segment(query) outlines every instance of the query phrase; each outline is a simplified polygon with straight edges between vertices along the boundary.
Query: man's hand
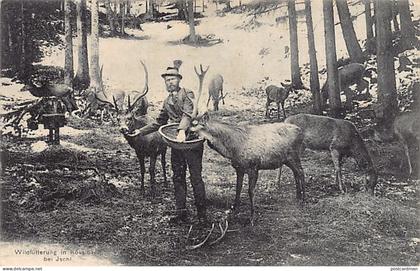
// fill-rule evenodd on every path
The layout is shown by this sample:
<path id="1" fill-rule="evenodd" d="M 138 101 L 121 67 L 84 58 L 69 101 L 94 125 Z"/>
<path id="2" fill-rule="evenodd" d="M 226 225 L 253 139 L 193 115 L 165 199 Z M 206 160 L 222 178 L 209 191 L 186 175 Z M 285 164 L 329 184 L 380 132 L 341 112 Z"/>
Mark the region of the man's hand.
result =
<path id="1" fill-rule="evenodd" d="M 185 130 L 179 130 L 176 140 L 179 142 L 185 142 L 186 138 Z"/>

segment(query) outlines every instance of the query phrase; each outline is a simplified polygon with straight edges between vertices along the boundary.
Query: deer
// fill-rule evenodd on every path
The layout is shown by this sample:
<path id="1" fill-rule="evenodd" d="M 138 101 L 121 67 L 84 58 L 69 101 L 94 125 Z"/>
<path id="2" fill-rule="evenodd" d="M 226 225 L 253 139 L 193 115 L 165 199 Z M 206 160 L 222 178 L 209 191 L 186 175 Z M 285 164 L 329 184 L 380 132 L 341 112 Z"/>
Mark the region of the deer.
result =
<path id="1" fill-rule="evenodd" d="M 190 116 L 191 120 L 191 124 L 190 131 L 196 133 L 202 138 L 207 140 L 209 147 L 213 149 L 225 158 L 229 159 L 236 172 L 237 179 L 235 200 L 232 208 L 236 213 L 239 208 L 244 175 L 247 174 L 249 178 L 249 186 L 248 191 L 251 208 L 250 215 L 250 219 L 251 225 L 254 225 L 255 215 L 254 196 L 259 170 L 276 169 L 285 163 L 293 172 L 296 185 L 296 196 L 299 201 L 303 201 L 305 196 L 304 183 L 304 174 L 298 151 L 301 147 L 303 140 L 303 134 L 300 128 L 293 124 L 279 123 L 274 123 L 251 126 L 228 123 L 218 120 L 210 118 L 207 112 L 203 114 L 198 115 L 198 102 L 200 98 L 202 89 L 202 81 L 204 77 L 203 73 L 200 74 L 196 71 L 200 81 L 200 86 L 197 99 L 193 103 L 193 110 L 192 114 L 184 113 Z"/>
<path id="2" fill-rule="evenodd" d="M 343 157 L 350 156 L 354 158 L 358 166 L 365 169 L 367 176 L 364 182 L 365 190 L 373 195 L 377 180 L 377 173 L 369 153 L 358 131 L 353 123 L 347 120 L 330 118 L 330 117 L 307 114 L 298 114 L 286 118 L 284 122 L 298 126 L 302 129 L 304 137 L 301 152 L 306 148 L 317 150 L 329 150 L 335 167 L 336 182 L 340 191 L 345 194 L 343 183 L 341 170 Z M 278 174 L 281 175 L 281 168 Z"/>
<path id="3" fill-rule="evenodd" d="M 136 129 L 143 127 L 154 120 L 147 115 L 148 103 L 146 96 L 149 90 L 148 83 L 148 75 L 147 68 L 143 61 L 141 61 L 145 74 L 145 82 L 143 91 L 134 95 L 132 104 L 131 101 L 131 96 L 127 94 L 128 104 L 126 108 L 118 106 L 117 98 L 112 95 L 113 103 L 112 105 L 118 114 L 116 120 L 118 123 L 120 131 L 128 143 L 135 151 L 140 164 L 140 174 L 139 179 L 141 187 L 141 191 L 144 192 L 145 160 L 146 156 L 150 158 L 149 175 L 150 173 L 151 194 L 154 198 L 156 194 L 155 172 L 157 156 L 161 155 L 161 163 L 164 181 L 164 186 L 167 187 L 168 183 L 166 175 L 166 159 L 165 159 L 167 147 L 160 135 L 156 132 L 145 135 L 140 135 L 132 136 L 131 133 Z M 122 98 L 124 104 L 125 98 Z"/>
<path id="4" fill-rule="evenodd" d="M 338 82 L 340 90 L 344 92 L 346 97 L 346 102 L 345 107 L 351 110 L 353 107 L 353 96 L 354 96 L 352 91 L 349 87 L 355 84 L 357 85 L 357 90 L 358 94 L 361 94 L 363 90 L 366 90 L 366 94 L 369 95 L 369 82 L 363 78 L 366 72 L 365 66 L 359 63 L 351 63 L 341 67 L 338 71 Z M 328 98 L 328 92 L 329 94 L 328 85 L 328 78 L 321 89 L 322 100 L 324 105 L 325 105 Z"/>
<path id="5" fill-rule="evenodd" d="M 222 75 L 218 74 L 216 74 L 216 75 L 212 77 L 208 86 L 208 90 L 209 96 L 207 103 L 207 108 L 209 105 L 209 103 L 212 98 L 213 103 L 213 107 L 214 111 L 218 111 L 219 109 L 219 103 L 221 99 L 224 106 L 225 103 L 224 98 L 225 98 L 227 94 L 226 92 L 224 96 L 223 93 L 223 86 L 224 80 Z"/>
<path id="6" fill-rule="evenodd" d="M 404 150 L 405 157 L 405 161 L 408 166 L 409 172 L 409 176 L 412 176 L 413 172 L 413 164 L 412 157 L 419 150 L 420 144 L 420 130 L 419 113 L 415 111 L 400 114 L 396 118 L 393 126 L 395 135 L 398 141 L 402 143 Z"/>
<path id="7" fill-rule="evenodd" d="M 266 117 L 270 119 L 270 112 L 269 107 L 272 102 L 275 102 L 277 105 L 277 118 L 280 119 L 280 105 L 281 105 L 284 117 L 285 119 L 286 117 L 285 111 L 284 109 L 284 105 L 285 101 L 289 95 L 290 91 L 293 90 L 292 85 L 293 84 L 286 84 L 282 82 L 280 87 L 274 85 L 270 85 L 266 87 L 265 91 L 266 91 L 267 98 L 266 107 Z"/>

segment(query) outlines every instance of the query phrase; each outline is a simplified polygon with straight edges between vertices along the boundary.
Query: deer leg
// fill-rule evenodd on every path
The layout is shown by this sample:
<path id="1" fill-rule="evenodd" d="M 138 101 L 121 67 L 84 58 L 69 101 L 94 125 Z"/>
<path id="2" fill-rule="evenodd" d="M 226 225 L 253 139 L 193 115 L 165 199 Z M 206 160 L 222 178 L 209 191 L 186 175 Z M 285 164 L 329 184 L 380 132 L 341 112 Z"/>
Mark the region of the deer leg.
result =
<path id="1" fill-rule="evenodd" d="M 277 116 L 279 120 L 280 118 L 280 102 L 277 102 Z"/>
<path id="2" fill-rule="evenodd" d="M 304 201 L 305 199 L 305 188 L 304 173 L 303 168 L 302 168 L 300 159 L 297 153 L 296 152 L 291 159 L 285 162 L 286 166 L 288 166 L 292 171 L 294 176 L 296 187 L 296 198 L 300 201 Z"/>
<path id="3" fill-rule="evenodd" d="M 149 173 L 150 177 L 151 191 L 151 196 L 154 198 L 156 194 L 155 174 L 155 170 L 156 166 L 157 155 L 153 155 L 155 156 L 150 156 L 150 162 Z"/>
<path id="4" fill-rule="evenodd" d="M 236 169 L 237 180 L 236 185 L 236 192 L 234 205 L 232 207 L 233 211 L 236 212 L 238 211 L 240 203 L 240 195 L 242 190 L 244 174 L 244 171 L 240 169 Z"/>
<path id="5" fill-rule="evenodd" d="M 279 167 L 278 171 L 277 180 L 278 180 L 277 185 L 280 186 L 282 171 L 282 163 Z"/>
<path id="6" fill-rule="evenodd" d="M 145 169 L 145 165 L 144 156 L 137 154 L 138 160 L 139 158 L 140 168 L 140 177 L 139 175 L 140 186 L 141 192 L 144 193 L 144 183 Z"/>
<path id="7" fill-rule="evenodd" d="M 413 170 L 412 169 L 411 161 L 410 158 L 410 154 L 407 142 L 405 142 L 405 139 L 403 143 L 404 151 L 406 158 L 409 170 L 409 176 L 411 176 Z"/>
<path id="8" fill-rule="evenodd" d="M 281 103 L 282 109 L 284 117 L 285 120 L 286 118 L 286 116 L 284 107 L 285 101 L 284 101 L 282 102 Z M 290 107 L 290 102 L 289 105 Z"/>
<path id="9" fill-rule="evenodd" d="M 335 149 L 331 149 L 331 154 L 335 169 L 336 177 L 336 182 L 338 186 L 340 191 L 343 193 L 345 193 L 345 191 L 343 187 L 342 174 L 341 172 L 342 156 L 339 151 Z"/>
<path id="10" fill-rule="evenodd" d="M 254 203 L 255 189 L 258 177 L 258 171 L 257 169 L 253 169 L 248 173 L 249 179 L 249 189 L 248 191 L 250 200 L 251 208 L 251 214 L 250 221 L 252 226 L 254 225 L 255 217 L 255 208 Z"/>
<path id="11" fill-rule="evenodd" d="M 225 105 L 224 97 L 223 92 L 223 86 L 221 89 L 221 97 L 223 105 Z"/>
<path id="12" fill-rule="evenodd" d="M 167 149 L 166 148 L 162 151 L 161 156 L 161 163 L 163 175 L 164 181 L 164 186 L 167 187 L 168 187 L 167 173 L 166 170 L 166 153 Z"/>
<path id="13" fill-rule="evenodd" d="M 270 118 L 269 106 L 270 106 L 271 101 L 267 99 L 266 106 L 266 118 Z"/>

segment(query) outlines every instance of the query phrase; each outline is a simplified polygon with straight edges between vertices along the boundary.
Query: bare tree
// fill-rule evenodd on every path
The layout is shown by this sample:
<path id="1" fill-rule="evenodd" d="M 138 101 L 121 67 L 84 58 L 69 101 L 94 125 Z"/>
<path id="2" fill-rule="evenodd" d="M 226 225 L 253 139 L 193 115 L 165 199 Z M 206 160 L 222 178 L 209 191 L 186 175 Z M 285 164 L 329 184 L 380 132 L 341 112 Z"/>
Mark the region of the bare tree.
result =
<path id="1" fill-rule="evenodd" d="M 125 34 L 125 18 L 126 14 L 125 13 L 126 3 L 127 2 L 123 1 L 121 2 L 120 3 L 120 11 L 121 21 L 120 30 L 121 36 L 124 36 Z"/>
<path id="2" fill-rule="evenodd" d="M 91 78 L 90 84 L 90 88 L 97 90 L 99 90 L 101 83 L 99 64 L 99 5 L 98 0 L 91 0 L 91 36 L 90 59 L 90 80 Z"/>
<path id="3" fill-rule="evenodd" d="M 64 79 L 64 83 L 72 88 L 73 84 L 73 77 L 74 73 L 73 64 L 73 53 L 72 30 L 71 22 L 72 8 L 72 1 L 70 0 L 65 0 L 65 13 L 64 11 L 65 17 L 64 19 L 65 23 L 65 56 Z"/>
<path id="4" fill-rule="evenodd" d="M 384 132 L 390 131 L 398 109 L 397 100 L 395 76 L 394 65 L 394 59 L 392 47 L 392 36 L 390 19 L 391 13 L 391 1 L 376 0 L 376 15 L 377 37 L 377 60 L 378 82 L 378 103 L 375 111 L 376 115 L 376 120 L 379 130 Z"/>
<path id="5" fill-rule="evenodd" d="M 374 51 L 374 44 L 373 37 L 374 39 L 373 28 L 373 22 L 371 4 L 372 0 L 365 0 L 365 11 L 366 31 L 366 49 L 368 53 L 373 53 Z"/>
<path id="6" fill-rule="evenodd" d="M 340 117 L 342 109 L 341 108 L 340 90 L 338 82 L 338 75 L 336 53 L 336 51 L 334 21 L 333 4 L 332 0 L 324 0 L 323 3 L 324 27 L 325 35 L 325 46 L 327 66 L 328 93 L 329 98 L 330 110 L 330 115 L 333 117 Z"/>
<path id="7" fill-rule="evenodd" d="M 313 112 L 316 114 L 321 114 L 322 112 L 321 108 L 320 93 L 320 87 L 318 73 L 318 67 L 316 54 L 315 41 L 314 37 L 312 17 L 311 4 L 310 0 L 305 0 L 305 10 L 307 30 L 308 40 L 308 45 L 309 49 L 308 51 L 310 59 L 310 88 L 312 93 L 313 105 Z"/>
<path id="8" fill-rule="evenodd" d="M 188 17 L 190 34 L 189 37 L 189 41 L 192 43 L 196 43 L 198 39 L 195 30 L 194 19 L 193 4 L 193 0 L 187 0 Z"/>
<path id="9" fill-rule="evenodd" d="M 87 44 L 87 34 L 86 11 L 86 0 L 77 0 L 77 26 L 78 48 L 78 67 L 76 75 L 74 80 L 74 85 L 77 89 L 81 90 L 87 88 L 89 85 L 89 66 Z"/>
<path id="10" fill-rule="evenodd" d="M 412 22 L 409 6 L 409 1 L 407 0 L 399 0 L 398 3 L 399 11 L 400 15 L 401 31 L 403 46 L 404 49 L 412 48 L 416 41 L 415 31 L 413 21 Z"/>
<path id="11" fill-rule="evenodd" d="M 347 50 L 352 61 L 353 62 L 363 63 L 364 60 L 361 48 L 360 48 L 350 15 L 350 12 L 346 0 L 336 0 L 336 3 L 341 27 L 346 45 Z"/>
<path id="12" fill-rule="evenodd" d="M 288 0 L 288 4 L 289 26 L 290 43 L 291 59 L 291 74 L 292 84 L 294 88 L 302 88 L 303 84 L 301 80 L 301 77 L 299 65 L 299 56 L 298 45 L 297 24 L 295 4 L 295 0 Z"/>
<path id="13" fill-rule="evenodd" d="M 112 8 L 111 5 L 111 0 L 106 0 L 105 4 L 106 8 L 107 19 L 109 24 L 111 34 L 110 32 L 111 37 L 116 35 L 115 18 L 115 13 Z"/>

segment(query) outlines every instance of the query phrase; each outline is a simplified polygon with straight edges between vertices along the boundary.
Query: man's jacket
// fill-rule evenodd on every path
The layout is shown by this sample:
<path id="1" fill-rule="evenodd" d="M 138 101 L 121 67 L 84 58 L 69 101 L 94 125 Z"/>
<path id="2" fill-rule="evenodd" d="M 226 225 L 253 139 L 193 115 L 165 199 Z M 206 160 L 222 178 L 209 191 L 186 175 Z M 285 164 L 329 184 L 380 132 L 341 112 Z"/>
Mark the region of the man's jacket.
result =
<path id="1" fill-rule="evenodd" d="M 194 93 L 190 90 L 184 88 L 180 88 L 178 92 L 174 94 L 170 94 L 164 101 L 163 106 L 155 122 L 153 122 L 143 127 L 139 130 L 140 135 L 145 135 L 158 130 L 160 126 L 164 125 L 168 123 L 179 123 L 178 130 L 183 130 L 185 131 L 189 128 L 191 119 L 188 115 L 182 112 L 186 112 L 191 115 L 193 110 L 193 105 Z"/>

